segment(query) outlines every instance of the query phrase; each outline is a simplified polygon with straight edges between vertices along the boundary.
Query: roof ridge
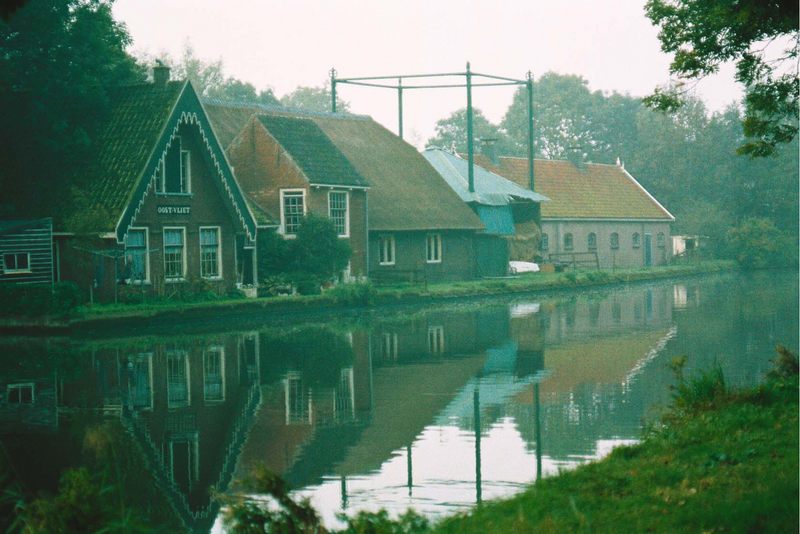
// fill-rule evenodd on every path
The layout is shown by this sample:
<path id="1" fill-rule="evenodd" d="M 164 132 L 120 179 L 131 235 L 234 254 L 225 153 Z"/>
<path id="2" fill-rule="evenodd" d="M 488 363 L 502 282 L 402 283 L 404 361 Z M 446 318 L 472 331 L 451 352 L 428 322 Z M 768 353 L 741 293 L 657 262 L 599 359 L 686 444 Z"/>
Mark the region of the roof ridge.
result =
<path id="1" fill-rule="evenodd" d="M 258 110 L 270 113 L 295 114 L 301 117 L 314 117 L 348 119 L 358 118 L 367 120 L 372 118 L 368 115 L 360 114 L 355 114 L 348 112 L 324 112 L 280 105 L 281 104 L 266 104 L 249 102 L 241 100 L 230 100 L 207 97 L 202 97 L 201 102 L 205 105 L 211 105 L 232 108 L 247 109 Z"/>

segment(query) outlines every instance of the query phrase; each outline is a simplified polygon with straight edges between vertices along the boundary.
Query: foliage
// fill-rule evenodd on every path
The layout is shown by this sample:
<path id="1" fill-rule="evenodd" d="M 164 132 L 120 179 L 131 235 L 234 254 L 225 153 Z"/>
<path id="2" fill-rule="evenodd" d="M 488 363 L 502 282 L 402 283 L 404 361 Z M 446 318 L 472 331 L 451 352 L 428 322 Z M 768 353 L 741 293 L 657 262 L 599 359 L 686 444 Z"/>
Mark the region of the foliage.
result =
<path id="1" fill-rule="evenodd" d="M 299 287 L 300 293 L 307 294 L 318 293 L 320 284 L 333 279 L 346 267 L 352 253 L 348 241 L 339 238 L 330 219 L 310 213 L 303 217 L 295 239 L 285 239 L 276 232 L 260 232 L 258 237 L 259 241 L 259 275 L 261 283 L 274 281 L 276 277 L 290 281 Z"/>
<path id="2" fill-rule="evenodd" d="M 168 57 L 165 62 L 173 68 L 172 77 L 176 79 L 189 79 L 198 93 L 204 97 L 241 103 L 272 105 L 281 105 L 270 87 L 258 92 L 252 84 L 226 75 L 222 60 L 206 61 L 197 57 L 191 44 L 187 42 L 184 47 L 181 57 L 177 60 Z M 151 58 L 142 56 L 140 62 L 148 64 L 153 64 Z"/>
<path id="3" fill-rule="evenodd" d="M 710 369 L 702 371 L 690 380 L 685 379 L 684 369 L 688 359 L 684 356 L 674 358 L 669 364 L 676 378 L 676 384 L 672 386 L 673 410 L 700 409 L 710 406 L 718 399 L 727 394 L 727 388 L 721 366 L 717 364 Z"/>
<path id="4" fill-rule="evenodd" d="M 742 267 L 750 269 L 757 269 L 781 267 L 797 263 L 797 243 L 778 229 L 770 220 L 762 218 L 749 218 L 737 227 L 731 229 L 728 233 L 729 244 L 736 259 Z"/>
<path id="5" fill-rule="evenodd" d="M 23 211 L 26 216 L 52 216 L 50 206 L 66 204 L 54 201 L 69 195 L 72 188 L 81 185 L 81 177 L 71 170 L 92 151 L 92 141 L 108 109 L 107 87 L 144 80 L 144 73 L 124 50 L 131 41 L 123 25 L 113 20 L 110 0 L 30 0 L 10 17 L 7 24 L 0 22 L 0 109 L 4 110 L 0 130 L 0 188 L 3 192 L 0 208 L 0 216 L 14 216 L 14 211 Z"/>
<path id="6" fill-rule="evenodd" d="M 83 301 L 83 294 L 75 283 L 69 282 L 59 282 L 52 287 L 48 285 L 0 285 L 0 301 L 4 303 L 0 312 L 0 316 L 9 317 L 27 317 L 64 316 L 74 312 Z"/>
<path id="7" fill-rule="evenodd" d="M 400 515 L 396 520 L 390 518 L 388 512 L 383 509 L 377 512 L 362 511 L 352 517 L 342 514 L 338 517 L 347 523 L 346 527 L 338 533 L 343 534 L 420 534 L 429 532 L 431 527 L 429 520 L 411 509 Z"/>
<path id="8" fill-rule="evenodd" d="M 340 284 L 327 291 L 325 295 L 332 298 L 338 303 L 346 305 L 371 305 L 376 294 L 376 289 L 370 282 L 360 282 L 358 283 Z"/>
<path id="9" fill-rule="evenodd" d="M 671 87 L 657 89 L 655 93 L 646 99 L 647 104 L 661 110 L 672 111 L 681 105 L 686 80 L 697 80 L 718 71 L 720 65 L 730 61 L 736 61 L 736 79 L 746 87 L 744 131 L 750 140 L 739 148 L 740 153 L 756 157 L 772 155 L 777 145 L 789 142 L 796 137 L 798 130 L 798 98 L 800 94 L 800 84 L 796 64 L 800 42 L 798 27 L 798 3 L 793 0 L 781 0 L 770 2 L 759 0 L 745 0 L 738 2 L 718 0 L 700 2 L 691 0 L 649 0 L 646 5 L 646 14 L 654 24 L 660 28 L 659 37 L 663 50 L 674 55 L 669 71 L 679 78 L 679 82 Z M 768 56 L 769 44 L 776 40 L 786 47 L 774 58 Z"/>
<path id="10" fill-rule="evenodd" d="M 315 386 L 334 386 L 340 377 L 341 369 L 351 365 L 353 361 L 353 350 L 351 346 L 342 336 L 324 328 L 302 328 L 302 329 L 283 332 L 277 335 L 263 334 L 262 345 L 272 347 L 274 355 L 272 368 L 263 372 L 284 372 L 288 370 L 299 371 L 308 383 Z"/>
<path id="11" fill-rule="evenodd" d="M 437 121 L 435 128 L 435 136 L 429 139 L 426 144 L 452 150 L 461 153 L 467 153 L 467 126 L 466 107 L 452 113 L 449 117 Z M 480 151 L 479 140 L 484 139 L 495 139 L 495 150 L 498 155 L 509 154 L 514 148 L 513 143 L 506 133 L 497 126 L 491 123 L 483 114 L 480 109 L 473 108 L 473 137 L 476 141 L 475 152 Z"/>
<path id="12" fill-rule="evenodd" d="M 301 86 L 280 98 L 280 102 L 283 106 L 307 111 L 320 112 L 331 112 L 331 94 L 329 84 L 322 87 L 313 87 Z M 337 112 L 346 112 L 350 110 L 350 104 L 340 98 L 337 93 L 337 98 L 336 102 Z"/>

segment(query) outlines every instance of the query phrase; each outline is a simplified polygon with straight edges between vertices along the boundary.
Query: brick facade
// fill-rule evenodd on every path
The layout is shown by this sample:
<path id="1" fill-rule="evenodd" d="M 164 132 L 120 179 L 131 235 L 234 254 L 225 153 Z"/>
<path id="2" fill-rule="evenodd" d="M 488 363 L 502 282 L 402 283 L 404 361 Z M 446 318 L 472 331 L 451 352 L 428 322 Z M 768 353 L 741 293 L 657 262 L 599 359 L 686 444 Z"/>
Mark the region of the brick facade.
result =
<path id="1" fill-rule="evenodd" d="M 476 277 L 475 233 L 470 231 L 440 230 L 442 231 L 390 232 L 370 231 L 369 249 L 370 261 L 370 276 L 379 281 L 385 280 L 417 278 L 424 275 L 426 281 L 459 280 L 471 279 Z M 427 262 L 427 243 L 428 235 L 441 235 L 441 262 Z M 395 245 L 394 250 L 394 265 L 382 265 L 380 261 L 381 239 L 385 237 L 393 237 Z"/>

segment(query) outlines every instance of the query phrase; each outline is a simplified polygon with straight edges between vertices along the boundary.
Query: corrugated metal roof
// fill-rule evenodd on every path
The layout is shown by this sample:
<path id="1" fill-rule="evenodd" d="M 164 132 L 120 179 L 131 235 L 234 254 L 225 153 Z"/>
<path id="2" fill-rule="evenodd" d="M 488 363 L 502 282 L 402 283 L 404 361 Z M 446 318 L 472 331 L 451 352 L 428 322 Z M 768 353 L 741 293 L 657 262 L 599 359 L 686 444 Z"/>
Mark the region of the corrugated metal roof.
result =
<path id="1" fill-rule="evenodd" d="M 486 229 L 486 234 L 501 235 L 516 235 L 512 210 L 510 206 L 492 206 L 479 204 L 475 206 L 476 212 L 484 224 Z"/>
<path id="2" fill-rule="evenodd" d="M 468 181 L 468 162 L 457 155 L 438 148 L 427 148 L 422 154 L 464 202 L 472 202 L 489 206 L 504 206 L 514 201 L 523 200 L 528 200 L 536 202 L 544 202 L 549 200 L 546 196 L 530 191 L 503 177 L 491 172 L 476 164 L 474 168 L 474 192 L 469 192 Z"/>

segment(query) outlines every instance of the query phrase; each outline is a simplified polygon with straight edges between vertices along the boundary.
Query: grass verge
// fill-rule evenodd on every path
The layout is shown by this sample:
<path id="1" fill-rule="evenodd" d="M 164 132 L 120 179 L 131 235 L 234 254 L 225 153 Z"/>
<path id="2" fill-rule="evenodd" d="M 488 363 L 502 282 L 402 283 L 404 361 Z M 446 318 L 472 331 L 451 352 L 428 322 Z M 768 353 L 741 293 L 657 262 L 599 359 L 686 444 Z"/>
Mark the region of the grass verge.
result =
<path id="1" fill-rule="evenodd" d="M 527 491 L 513 498 L 484 505 L 467 514 L 446 519 L 433 530 L 438 533 L 537 532 L 596 533 L 644 532 L 795 532 L 798 524 L 798 386 L 796 357 L 784 351 L 779 357 L 777 366 L 763 386 L 747 391 L 729 391 L 719 370 L 711 370 L 676 386 L 673 406 L 660 423 L 648 430 L 640 444 L 616 449 L 605 459 L 536 483 Z"/>

